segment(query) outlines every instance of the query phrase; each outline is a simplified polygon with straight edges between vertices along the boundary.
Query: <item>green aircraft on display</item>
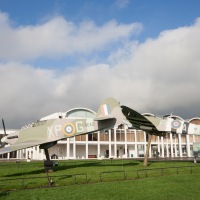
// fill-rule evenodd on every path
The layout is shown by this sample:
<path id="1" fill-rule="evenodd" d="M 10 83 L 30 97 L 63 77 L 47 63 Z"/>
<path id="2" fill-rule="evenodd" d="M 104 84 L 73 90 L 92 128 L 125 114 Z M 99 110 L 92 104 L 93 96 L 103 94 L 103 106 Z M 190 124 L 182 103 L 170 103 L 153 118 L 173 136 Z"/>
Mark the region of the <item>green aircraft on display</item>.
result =
<path id="1" fill-rule="evenodd" d="M 145 156 L 144 165 L 148 164 L 147 163 L 148 155 L 151 139 L 151 135 L 163 136 L 167 133 L 177 134 L 200 135 L 200 125 L 193 124 L 186 121 L 179 117 L 172 115 L 168 115 L 161 117 L 155 116 L 151 114 L 141 114 L 124 105 L 120 106 L 120 103 L 113 98 L 106 98 L 99 107 L 97 114 L 94 118 L 72 118 L 68 117 L 55 119 L 43 120 L 38 121 L 19 131 L 6 135 L 6 131 L 3 119 L 2 121 L 5 135 L 1 140 L 0 149 L 0 154 L 3 154 L 39 145 L 39 147 L 45 151 L 46 159 L 50 160 L 48 149 L 53 146 L 57 144 L 57 141 L 70 137 L 72 137 L 83 134 L 86 134 L 102 130 L 107 130 L 112 128 L 117 127 L 122 124 L 126 124 L 130 128 L 146 131 L 149 135 L 148 143 Z"/>
<path id="2" fill-rule="evenodd" d="M 122 124 L 125 119 L 124 115 L 122 114 L 119 102 L 112 98 L 106 98 L 99 107 L 98 111 L 95 118 L 82 118 L 72 117 L 74 118 L 69 117 L 39 121 L 33 123 L 27 127 L 16 132 L 6 135 L 6 131 L 3 119 L 2 121 L 4 130 L 4 137 L 1 139 L 0 154 L 3 154 L 39 145 L 40 148 L 44 150 L 47 160 L 50 160 L 48 149 L 53 146 L 57 144 L 57 141 L 70 137 L 77 136 L 77 135 L 86 134 L 102 130 L 107 130 L 119 125 Z"/>
<path id="3" fill-rule="evenodd" d="M 136 129 L 145 131 L 151 134 L 161 136 L 165 135 L 165 133 L 179 134 L 200 135 L 200 125 L 195 125 L 197 124 L 190 123 L 177 116 L 173 115 L 168 115 L 161 117 L 156 116 L 151 114 L 141 114 L 132 109 L 125 106 L 121 106 L 122 110 L 122 112 L 126 118 L 132 125 L 132 127 Z"/>
<path id="4" fill-rule="evenodd" d="M 132 124 L 132 128 L 145 131 L 148 135 L 148 142 L 144 159 L 144 166 L 147 166 L 148 158 L 149 151 L 151 142 L 151 135 L 161 136 L 165 136 L 167 132 L 168 133 L 177 134 L 200 135 L 200 125 L 195 125 L 197 124 L 190 123 L 177 116 L 172 115 L 168 115 L 161 117 L 156 116 L 151 114 L 143 114 L 143 115 L 130 108 L 125 106 L 121 106 L 122 110 L 122 112 L 128 121 Z"/>

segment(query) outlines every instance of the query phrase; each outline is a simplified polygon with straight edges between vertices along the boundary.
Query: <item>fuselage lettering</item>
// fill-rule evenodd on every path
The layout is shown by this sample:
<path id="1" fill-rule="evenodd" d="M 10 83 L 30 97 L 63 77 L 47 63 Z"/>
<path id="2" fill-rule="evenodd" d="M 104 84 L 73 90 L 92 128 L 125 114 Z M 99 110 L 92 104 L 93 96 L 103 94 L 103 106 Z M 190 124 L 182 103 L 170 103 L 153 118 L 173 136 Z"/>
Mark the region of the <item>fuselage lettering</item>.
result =
<path id="1" fill-rule="evenodd" d="M 189 124 L 190 123 L 184 122 L 182 130 L 182 134 L 188 134 L 188 130 Z"/>
<path id="2" fill-rule="evenodd" d="M 47 136 L 49 139 L 52 138 L 58 138 L 61 132 L 63 132 L 63 125 L 59 124 L 61 125 L 54 125 L 47 127 Z M 78 133 L 82 133 L 84 132 L 84 128 L 88 128 L 87 129 L 92 127 L 94 126 L 94 122 L 93 121 L 89 122 L 79 121 L 73 122 L 73 123 L 75 126 L 74 132 L 75 131 Z M 72 123 L 71 121 L 70 123 Z"/>
<path id="3" fill-rule="evenodd" d="M 61 130 L 61 125 L 55 125 L 55 135 L 58 136 L 60 134 L 58 134 Z"/>
<path id="4" fill-rule="evenodd" d="M 53 126 L 49 127 L 47 127 L 48 137 L 49 138 L 53 137 L 54 133 L 53 132 Z"/>
<path id="5" fill-rule="evenodd" d="M 56 126 L 51 126 L 47 128 L 48 139 L 49 138 L 54 138 L 59 136 L 59 132 L 61 131 L 61 125 L 54 125 Z"/>
<path id="6" fill-rule="evenodd" d="M 85 126 L 87 127 L 94 126 L 94 122 L 91 122 L 87 123 L 86 121 Z"/>
<path id="7" fill-rule="evenodd" d="M 77 132 L 79 133 L 84 131 L 83 122 L 82 121 L 78 121 L 75 123 Z"/>

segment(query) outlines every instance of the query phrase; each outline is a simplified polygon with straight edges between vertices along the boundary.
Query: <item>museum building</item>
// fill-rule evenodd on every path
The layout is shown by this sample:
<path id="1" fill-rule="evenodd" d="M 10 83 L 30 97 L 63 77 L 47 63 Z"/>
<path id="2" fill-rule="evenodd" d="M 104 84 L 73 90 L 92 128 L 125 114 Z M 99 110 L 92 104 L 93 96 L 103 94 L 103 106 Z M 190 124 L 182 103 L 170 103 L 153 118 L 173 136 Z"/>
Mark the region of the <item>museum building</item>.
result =
<path id="1" fill-rule="evenodd" d="M 105 158 L 135 158 L 144 157 L 146 150 L 147 143 L 148 139 L 148 135 L 143 131 L 133 129 L 129 129 L 126 124 L 123 124 L 118 127 L 105 131 L 100 131 L 88 134 L 80 135 L 74 137 L 68 138 L 61 140 L 54 146 L 49 149 L 49 152 L 51 159 L 57 159 L 61 160 L 70 159 L 92 159 L 96 158 L 100 159 Z M 149 157 L 155 157 L 159 151 L 159 156 L 163 158 L 168 157 L 193 157 L 193 142 L 200 142 L 200 136 L 180 134 L 167 133 L 162 136 L 157 136 L 153 135 L 151 139 L 151 144 L 149 153 Z M 6 154 L 0 155 L 0 158 L 13 159 L 26 159 L 41 160 L 46 159 L 45 155 L 44 150 L 39 148 L 39 146 L 33 147 Z M 39 120 L 55 119 L 60 117 L 79 118 L 90 118 L 95 116 L 97 114 L 95 112 L 89 109 L 85 108 L 77 108 L 69 110 L 65 113 L 56 113 L 45 117 Z M 192 119 L 187 121 L 195 124 L 200 124 L 200 118 L 194 118 Z M 2 138 L 4 133 L 3 130 L 0 130 L 0 138 Z M 8 134 L 18 130 L 6 130 Z M 172 116 L 177 119 L 182 120 L 179 116 Z M 143 115 L 149 115 L 148 113 Z"/>

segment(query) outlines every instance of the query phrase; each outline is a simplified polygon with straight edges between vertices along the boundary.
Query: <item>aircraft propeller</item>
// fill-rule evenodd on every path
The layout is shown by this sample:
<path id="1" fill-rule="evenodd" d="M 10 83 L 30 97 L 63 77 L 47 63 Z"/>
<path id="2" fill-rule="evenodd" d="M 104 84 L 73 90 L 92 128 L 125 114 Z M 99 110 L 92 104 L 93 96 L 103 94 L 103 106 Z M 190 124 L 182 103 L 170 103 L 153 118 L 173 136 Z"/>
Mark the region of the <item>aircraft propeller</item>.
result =
<path id="1" fill-rule="evenodd" d="M 4 136 L 8 135 L 6 133 L 6 132 L 4 120 L 2 118 L 2 122 L 4 131 Z"/>
<path id="2" fill-rule="evenodd" d="M 4 131 L 4 137 L 7 136 L 6 131 L 4 120 L 2 118 L 2 123 Z M 2 138 L 0 143 L 0 148 L 3 148 L 7 143 L 3 141 L 2 140 L 4 138 Z"/>

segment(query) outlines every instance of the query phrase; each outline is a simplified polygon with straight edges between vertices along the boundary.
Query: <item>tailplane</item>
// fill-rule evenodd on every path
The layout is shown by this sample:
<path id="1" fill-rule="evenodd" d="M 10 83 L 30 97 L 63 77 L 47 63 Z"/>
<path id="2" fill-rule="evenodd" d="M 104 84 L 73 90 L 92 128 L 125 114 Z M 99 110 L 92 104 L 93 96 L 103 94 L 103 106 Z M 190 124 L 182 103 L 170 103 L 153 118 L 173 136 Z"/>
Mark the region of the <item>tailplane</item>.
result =
<path id="1" fill-rule="evenodd" d="M 123 121 L 126 119 L 121 110 L 120 103 L 118 101 L 113 98 L 108 98 L 104 100 L 100 106 L 99 105 L 98 111 L 94 120 L 98 121 L 110 119 L 114 118 L 116 119 L 116 123 L 115 125 L 117 126 L 125 122 Z"/>

